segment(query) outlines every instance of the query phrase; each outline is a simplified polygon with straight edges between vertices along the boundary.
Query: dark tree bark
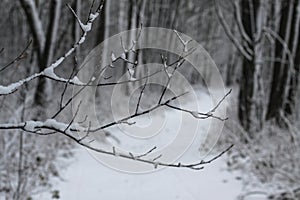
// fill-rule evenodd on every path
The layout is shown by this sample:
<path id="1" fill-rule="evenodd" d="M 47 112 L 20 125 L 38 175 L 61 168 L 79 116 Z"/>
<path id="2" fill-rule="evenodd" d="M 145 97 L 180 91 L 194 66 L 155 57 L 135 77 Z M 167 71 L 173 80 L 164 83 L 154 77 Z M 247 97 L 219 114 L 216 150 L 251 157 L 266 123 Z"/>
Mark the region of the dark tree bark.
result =
<path id="1" fill-rule="evenodd" d="M 74 19 L 73 22 L 73 35 L 74 41 L 78 41 L 80 37 L 81 30 L 79 25 L 76 19 Z M 77 0 L 73 3 L 75 4 L 75 8 L 78 18 L 81 18 L 81 4 L 82 4 L 81 0 Z M 78 47 L 75 51 L 75 56 L 76 56 L 78 60 L 80 56 L 80 47 Z M 75 62 L 74 64 L 76 64 Z"/>
<path id="2" fill-rule="evenodd" d="M 97 32 L 96 45 L 97 45 L 102 42 L 104 41 L 105 37 L 105 12 L 106 14 L 105 10 L 105 6 L 104 4 L 104 9 L 102 13 L 101 11 L 100 18 L 102 20 L 100 20 Z"/>
<path id="3" fill-rule="evenodd" d="M 250 137 L 253 136 L 253 133 L 260 130 L 262 128 L 264 117 L 262 97 L 262 86 L 260 74 L 261 70 L 261 64 L 259 63 L 262 52 L 261 45 L 262 41 L 257 41 L 257 36 L 260 32 L 261 26 L 260 21 L 263 20 L 261 14 L 264 10 L 261 10 L 261 1 L 242 0 L 241 4 L 242 18 L 242 23 L 247 34 L 251 38 L 251 43 L 249 43 L 249 47 L 252 49 L 253 55 L 251 59 L 243 58 L 241 79 L 240 80 L 240 85 L 239 100 L 238 113 L 239 119 L 244 129 L 250 133 Z"/>
<path id="4" fill-rule="evenodd" d="M 280 62 L 276 62 L 274 65 L 271 90 L 266 118 L 267 120 L 274 119 L 278 122 L 280 122 L 281 116 L 281 112 L 284 112 L 285 115 L 292 115 L 295 110 L 296 96 L 298 86 L 299 68 L 299 50 L 299 34 L 297 34 L 297 30 L 299 27 L 299 20 L 297 20 L 297 14 L 298 16 L 297 7 L 299 1 L 293 0 L 282 5 L 282 15 L 280 21 L 280 25 L 278 35 L 283 38 L 286 44 L 288 49 L 295 55 L 293 59 L 294 69 L 292 69 L 291 63 L 285 61 L 289 61 L 286 50 L 283 46 L 283 44 L 277 40 L 275 48 L 275 58 L 280 58 L 283 60 Z M 292 49 L 296 45 L 297 48 Z"/>
<path id="5" fill-rule="evenodd" d="M 38 46 L 37 51 L 37 63 L 40 71 L 44 70 L 48 66 L 52 60 L 54 56 L 54 49 L 56 41 L 61 9 L 61 0 L 50 0 L 50 9 L 48 17 L 48 26 L 45 34 L 44 28 L 42 24 L 42 20 L 40 19 L 37 4 L 32 0 L 20 0 L 22 7 L 25 12 L 28 23 L 32 34 L 34 39 L 34 43 Z M 45 118 L 45 109 L 47 106 L 47 100 L 48 95 L 46 90 L 47 88 L 46 80 L 43 78 L 38 78 L 38 81 L 33 104 L 43 109 L 39 109 L 38 113 L 36 117 Z"/>
<path id="6" fill-rule="evenodd" d="M 294 2 L 293 9 L 291 35 L 289 43 L 289 47 L 291 47 L 293 56 L 294 58 L 294 73 L 292 73 L 289 85 L 289 89 L 287 95 L 287 99 L 284 110 L 287 115 L 296 115 L 296 116 L 300 113 L 297 113 L 297 107 L 300 105 L 297 105 L 297 99 L 299 91 L 299 85 L 300 63 L 300 36 L 299 32 L 300 26 L 300 0 L 295 0 Z"/>

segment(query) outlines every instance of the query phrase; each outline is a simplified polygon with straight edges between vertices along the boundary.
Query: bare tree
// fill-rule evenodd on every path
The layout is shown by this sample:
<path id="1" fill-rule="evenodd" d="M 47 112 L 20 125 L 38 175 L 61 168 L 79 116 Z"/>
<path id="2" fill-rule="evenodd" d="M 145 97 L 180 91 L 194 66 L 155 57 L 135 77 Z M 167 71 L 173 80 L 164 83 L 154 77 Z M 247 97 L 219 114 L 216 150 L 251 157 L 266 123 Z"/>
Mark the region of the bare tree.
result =
<path id="1" fill-rule="evenodd" d="M 299 13 L 296 9 L 300 6 L 298 1 L 288 1 L 284 2 L 276 1 L 272 1 L 269 6 L 266 1 L 238 0 L 232 1 L 232 8 L 234 12 L 234 20 L 238 29 L 238 36 L 235 36 L 224 19 L 219 3 L 216 2 L 216 11 L 220 22 L 229 38 L 243 57 L 243 64 L 240 82 L 239 105 L 239 120 L 247 132 L 253 133 L 262 129 L 265 120 L 274 119 L 281 119 L 280 114 L 283 110 L 287 115 L 291 115 L 296 108 L 294 103 L 298 93 L 299 66 L 296 54 L 299 47 Z M 272 77 L 272 82 L 262 79 L 262 75 L 269 74 L 269 70 L 263 70 L 263 66 L 268 65 L 273 68 Z M 270 92 L 262 92 L 267 89 L 269 84 L 271 84 L 271 88 Z"/>
<path id="2" fill-rule="evenodd" d="M 37 64 L 40 71 L 44 70 L 51 62 L 54 56 L 54 49 L 56 42 L 59 24 L 61 8 L 61 0 L 56 0 L 50 1 L 50 10 L 48 18 L 48 27 L 43 27 L 43 22 L 39 14 L 39 5 L 33 0 L 20 0 L 22 6 L 25 12 L 30 29 L 34 39 L 34 44 L 37 45 Z M 38 82 L 33 104 L 37 105 L 38 107 L 42 108 L 46 107 L 47 103 L 47 85 L 45 79 L 41 78 L 38 78 Z M 41 117 L 46 118 L 45 114 L 41 108 L 40 111 L 37 117 Z"/>
<path id="3" fill-rule="evenodd" d="M 243 56 L 243 60 L 239 96 L 239 109 L 238 113 L 240 121 L 244 128 L 251 133 L 261 130 L 264 120 L 263 95 L 262 91 L 263 85 L 261 74 L 263 61 L 263 51 L 264 53 L 263 44 L 264 44 L 263 29 L 266 23 L 266 13 L 264 9 L 266 8 L 266 1 L 241 0 L 232 2 L 240 37 L 235 37 L 231 31 L 226 21 L 224 20 L 222 12 L 218 3 L 216 1 L 216 11 L 220 21 L 226 33 L 235 46 Z"/>
<path id="4" fill-rule="evenodd" d="M 299 28 L 300 24 L 299 19 L 299 13 L 300 1 L 292 1 L 290 2 L 284 2 L 282 5 L 280 21 L 279 32 L 276 36 L 278 37 L 275 48 L 276 49 L 275 58 L 279 58 L 281 62 L 275 62 L 273 72 L 271 93 L 270 94 L 270 98 L 267 115 L 267 119 L 272 119 L 274 118 L 281 122 L 281 112 L 283 112 L 287 115 L 292 115 L 295 110 L 296 112 L 296 100 L 298 91 L 299 67 L 299 58 L 295 55 L 299 55 Z M 287 60 L 290 62 L 283 62 Z"/>

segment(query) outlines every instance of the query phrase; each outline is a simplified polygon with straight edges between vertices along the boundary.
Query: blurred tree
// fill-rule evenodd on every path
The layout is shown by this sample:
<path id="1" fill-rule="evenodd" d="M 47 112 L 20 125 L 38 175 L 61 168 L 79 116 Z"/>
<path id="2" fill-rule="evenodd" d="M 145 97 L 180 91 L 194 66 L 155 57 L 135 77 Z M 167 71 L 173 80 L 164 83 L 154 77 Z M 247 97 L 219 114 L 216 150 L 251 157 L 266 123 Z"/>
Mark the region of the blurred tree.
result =
<path id="1" fill-rule="evenodd" d="M 281 120 L 281 112 L 283 112 L 287 115 L 292 115 L 297 112 L 296 103 L 297 96 L 299 93 L 298 83 L 299 77 L 299 57 L 300 53 L 299 49 L 300 45 L 299 43 L 300 39 L 299 30 L 300 0 L 290 0 L 282 3 L 281 7 L 280 24 L 276 42 L 275 50 L 275 58 L 280 60 L 274 63 L 273 74 L 271 87 L 271 91 L 269 101 L 268 110 L 266 118 L 269 119 L 276 119 L 279 123 Z"/>
<path id="2" fill-rule="evenodd" d="M 55 45 L 56 43 L 60 17 L 61 7 L 61 0 L 50 0 L 50 7 L 47 19 L 47 22 L 43 21 L 40 16 L 41 8 L 39 1 L 29 0 L 20 0 L 23 9 L 26 15 L 27 21 L 36 46 L 37 64 L 40 71 L 44 70 L 50 63 L 53 59 L 55 50 Z M 35 105 L 41 108 L 45 108 L 47 105 L 48 96 L 46 80 L 43 78 L 39 78 L 37 86 L 34 97 L 34 105 Z M 40 109 L 37 117 L 45 118 L 46 116 L 45 109 Z M 45 28 L 46 23 L 49 25 Z M 43 16 L 43 20 L 47 18 Z"/>

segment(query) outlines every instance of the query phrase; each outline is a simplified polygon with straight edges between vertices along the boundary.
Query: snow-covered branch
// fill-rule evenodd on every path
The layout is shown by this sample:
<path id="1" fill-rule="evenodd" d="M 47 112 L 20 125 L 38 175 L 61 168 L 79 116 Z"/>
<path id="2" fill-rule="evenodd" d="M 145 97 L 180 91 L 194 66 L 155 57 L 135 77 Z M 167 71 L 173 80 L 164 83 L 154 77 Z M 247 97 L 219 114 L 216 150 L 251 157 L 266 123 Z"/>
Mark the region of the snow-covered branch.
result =
<path id="1" fill-rule="evenodd" d="M 225 118 L 220 117 L 213 114 L 216 110 L 221 104 L 225 99 L 231 92 L 232 90 L 230 89 L 225 95 L 217 104 L 214 108 L 210 109 L 209 111 L 205 113 L 196 111 L 193 111 L 178 107 L 173 105 L 167 104 L 165 105 L 173 109 L 178 110 L 182 112 L 185 112 L 190 114 L 194 117 L 198 119 L 203 119 L 212 118 L 217 119 L 221 121 L 224 121 L 228 119 L 227 117 Z"/>
<path id="2" fill-rule="evenodd" d="M 186 57 L 193 53 L 195 49 L 188 49 L 188 45 L 191 41 L 186 39 L 174 29 L 174 34 L 183 46 L 183 49 L 179 57 L 173 62 L 169 62 L 166 56 L 161 55 L 162 64 L 162 68 L 149 74 L 148 72 L 141 77 L 137 78 L 133 77 L 136 68 L 138 64 L 138 53 L 136 47 L 142 32 L 142 26 L 139 30 L 133 40 L 130 41 L 129 47 L 125 47 L 122 38 L 120 38 L 121 47 L 123 51 L 119 56 L 111 51 L 111 64 L 101 68 L 101 75 L 109 68 L 115 68 L 114 64 L 119 60 L 124 62 L 130 77 L 128 80 L 94 83 L 95 78 L 93 73 L 87 82 L 81 81 L 78 77 L 74 66 L 72 74 L 67 78 L 60 77 L 55 71 L 80 45 L 84 43 L 88 34 L 92 29 L 93 23 L 102 11 L 104 2 L 102 0 L 95 12 L 90 11 L 87 22 L 83 22 L 70 5 L 67 5 L 78 23 L 82 31 L 82 35 L 73 45 L 70 49 L 65 52 L 62 56 L 39 72 L 18 81 L 5 86 L 0 85 L 0 95 L 7 95 L 13 93 L 23 85 L 39 77 L 51 79 L 56 82 L 65 83 L 65 86 L 61 95 L 59 106 L 54 112 L 51 118 L 42 119 L 40 118 L 27 120 L 23 119 L 18 123 L 0 123 L 0 130 L 20 130 L 39 135 L 46 135 L 59 133 L 74 141 L 80 145 L 99 153 L 120 157 L 150 164 L 155 168 L 162 166 L 181 168 L 187 168 L 195 170 L 203 169 L 203 166 L 210 163 L 232 148 L 231 146 L 216 156 L 206 161 L 202 160 L 191 164 L 177 163 L 169 163 L 161 162 L 160 159 L 163 155 L 156 155 L 150 158 L 157 148 L 155 147 L 142 154 L 137 154 L 130 152 L 118 152 L 115 147 L 110 151 L 91 145 L 89 135 L 92 133 L 98 133 L 107 135 L 107 128 L 122 124 L 130 125 L 135 124 L 131 120 L 150 113 L 163 107 L 174 110 L 178 110 L 182 112 L 190 113 L 196 120 L 210 118 L 223 121 L 226 119 L 214 115 L 215 111 L 229 94 L 230 90 L 220 101 L 220 102 L 207 113 L 203 113 L 196 111 L 190 111 L 170 104 L 188 92 L 168 98 L 166 93 L 177 69 L 181 67 L 185 61 Z M 132 114 L 128 114 L 117 120 L 111 120 L 105 124 L 95 125 L 88 121 L 88 116 L 81 122 L 76 122 L 75 119 L 80 109 L 80 102 L 72 119 L 68 122 L 59 120 L 58 116 L 65 111 L 68 106 L 75 102 L 75 98 L 88 86 L 106 86 L 122 84 L 130 84 L 141 80 L 145 80 L 144 84 L 140 92 L 136 105 L 135 110 Z M 148 78 L 162 72 L 166 75 L 167 81 L 155 104 L 146 109 L 139 109 L 145 89 L 148 85 Z M 53 7 L 52 14 L 54 19 L 50 22 L 47 37 L 46 48 L 50 50 L 53 46 L 59 24 L 59 13 L 60 1 L 57 0 Z M 66 100 L 64 98 L 68 85 L 80 86 L 78 90 L 74 93 Z M 22 0 L 27 5 L 31 5 L 31 10 L 35 13 L 35 4 L 30 0 Z M 47 59 L 51 60 L 52 56 L 51 53 Z M 34 13 L 33 18 L 39 20 Z M 78 131 L 84 135 L 77 135 Z"/>
<path id="3" fill-rule="evenodd" d="M 190 164 L 175 163 L 169 163 L 159 162 L 158 160 L 160 156 L 154 159 L 149 159 L 143 158 L 154 152 L 155 148 L 154 148 L 143 154 L 138 155 L 134 155 L 130 152 L 126 153 L 116 152 L 115 148 L 111 151 L 105 150 L 91 146 L 91 144 L 85 140 L 89 135 L 90 133 L 100 131 L 119 124 L 126 123 L 131 119 L 147 114 L 161 107 L 166 106 L 172 109 L 179 110 L 183 112 L 187 112 L 191 113 L 193 112 L 177 107 L 172 106 L 169 104 L 173 101 L 186 94 L 186 93 L 180 94 L 182 95 L 175 96 L 144 111 L 138 112 L 138 110 L 133 114 L 116 121 L 111 122 L 97 127 L 92 127 L 90 122 L 88 127 L 84 127 L 78 123 L 74 123 L 74 117 L 70 122 L 68 123 L 60 122 L 53 118 L 45 121 L 31 121 L 22 122 L 14 124 L 12 123 L 8 123 L 0 124 L 0 130 L 3 129 L 7 130 L 12 129 L 20 129 L 27 132 L 34 133 L 40 135 L 49 135 L 49 132 L 44 131 L 51 131 L 50 133 L 52 134 L 56 132 L 64 135 L 81 145 L 87 148 L 100 153 L 121 157 L 146 163 L 151 164 L 156 168 L 159 166 L 175 167 L 180 168 L 189 168 L 194 170 L 198 170 L 203 169 L 203 166 L 210 163 L 231 149 L 233 145 L 232 145 L 227 149 L 211 159 L 206 161 L 202 160 L 198 162 Z M 231 89 L 219 102 L 216 107 L 212 108 L 208 113 L 196 113 L 202 115 L 206 118 L 214 118 L 220 120 L 225 120 L 212 114 L 217 108 L 231 92 Z M 85 133 L 85 136 L 81 137 L 75 135 L 78 132 Z M 80 103 L 74 116 L 75 117 L 77 113 L 80 108 Z M 195 115 L 192 115 L 197 119 L 202 119 Z"/>
<path id="4" fill-rule="evenodd" d="M 15 63 L 16 63 L 25 58 L 26 58 L 27 54 L 27 50 L 28 50 L 32 43 L 32 40 L 30 40 L 24 49 L 18 56 L 8 63 L 2 67 L 0 69 L 0 73 L 5 70 L 9 67 Z M 0 55 L 3 50 L 4 52 L 4 48 L 0 50 Z"/>
<path id="5" fill-rule="evenodd" d="M 208 164 L 212 162 L 220 157 L 225 153 L 229 151 L 234 145 L 231 145 L 226 149 L 220 153 L 208 160 L 202 160 L 199 162 L 189 164 L 179 163 L 166 163 L 157 161 L 159 158 L 152 159 L 144 158 L 150 155 L 157 148 L 155 147 L 151 149 L 144 154 L 136 155 L 130 152 L 126 153 L 117 152 L 114 146 L 112 150 L 113 151 L 109 151 L 91 146 L 89 142 L 85 142 L 84 140 L 86 136 L 82 138 L 77 138 L 71 131 L 71 129 L 75 129 L 79 130 L 83 128 L 76 124 L 72 125 L 59 122 L 53 119 L 49 119 L 44 122 L 38 121 L 29 121 L 17 124 L 12 124 L 0 125 L 0 129 L 22 129 L 28 132 L 35 133 L 43 135 L 41 131 L 42 129 L 46 129 L 55 131 L 63 134 L 79 144 L 89 149 L 100 153 L 119 157 L 137 161 L 149 164 L 152 164 L 156 169 L 158 166 L 165 167 L 184 168 L 188 168 L 194 170 L 200 170 L 204 168 L 204 165 Z"/>
<path id="6" fill-rule="evenodd" d="M 62 64 L 62 62 L 72 54 L 76 49 L 79 46 L 84 42 L 88 33 L 91 29 L 89 28 L 85 28 L 79 40 L 74 44 L 72 48 L 68 50 L 65 54 L 58 59 L 49 66 L 42 71 L 38 73 L 32 75 L 17 82 L 13 83 L 10 84 L 6 86 L 0 85 L 0 96 L 2 95 L 6 95 L 10 94 L 14 92 L 19 88 L 26 83 L 27 83 L 32 80 L 42 76 L 61 82 L 68 82 L 71 84 L 82 86 L 87 85 L 83 83 L 76 77 L 70 80 L 62 78 L 55 74 L 55 69 Z M 91 12 L 89 16 L 89 18 L 85 26 L 92 27 L 92 25 L 95 20 L 99 15 L 101 13 L 103 6 L 104 2 L 103 0 L 95 12 Z M 22 2 L 26 3 L 26 6 L 30 6 L 31 9 L 34 14 L 34 4 L 35 3 L 30 0 L 23 0 Z"/>

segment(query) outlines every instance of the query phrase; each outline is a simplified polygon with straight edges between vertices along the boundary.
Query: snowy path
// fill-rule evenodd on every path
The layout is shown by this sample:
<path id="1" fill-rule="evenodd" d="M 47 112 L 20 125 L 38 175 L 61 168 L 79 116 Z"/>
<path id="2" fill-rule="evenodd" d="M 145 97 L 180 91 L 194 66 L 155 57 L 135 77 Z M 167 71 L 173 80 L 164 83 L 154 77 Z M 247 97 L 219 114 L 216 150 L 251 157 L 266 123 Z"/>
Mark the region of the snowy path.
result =
<path id="1" fill-rule="evenodd" d="M 75 150 L 75 159 L 72 164 L 68 167 L 63 175 L 64 181 L 56 181 L 53 190 L 60 190 L 60 196 L 62 200 L 121 200 L 125 199 L 136 200 L 166 200 L 170 199 L 189 200 L 234 200 L 240 194 L 242 187 L 241 182 L 235 179 L 234 175 L 226 171 L 225 158 L 219 159 L 207 166 L 201 171 L 195 171 L 187 169 L 163 169 L 153 173 L 137 174 L 133 174 L 123 173 L 109 168 L 96 161 L 84 148 L 80 147 Z M 197 160 L 197 150 L 199 147 L 199 142 L 195 141 L 183 157 L 184 160 Z M 173 133 L 172 127 L 176 129 L 176 116 L 175 111 L 171 111 L 169 116 L 170 124 L 168 131 Z M 193 118 L 187 114 L 183 116 L 183 123 L 186 128 L 194 126 Z M 208 123 L 204 121 L 200 126 L 200 130 L 204 130 Z M 42 194 L 38 199 L 49 199 L 46 194 Z M 202 101 L 207 102 L 209 101 L 207 94 L 206 97 L 202 97 Z M 151 121 L 154 121 L 162 116 L 157 114 Z M 162 142 L 161 137 L 153 141 Z M 204 109 L 210 106 L 202 103 Z M 129 143 L 129 146 L 134 146 L 133 143 Z"/>
<path id="2" fill-rule="evenodd" d="M 64 175 L 65 181 L 55 185 L 53 189 L 60 189 L 61 200 L 98 200 L 102 199 L 107 200 L 125 200 L 129 199 L 134 200 L 152 200 L 156 199 L 161 200 L 175 199 L 190 200 L 234 200 L 238 195 L 241 189 L 241 183 L 234 179 L 233 175 L 222 169 L 225 166 L 224 159 L 220 159 L 202 171 L 198 171 L 171 169 L 165 169 L 154 173 L 134 175 L 135 174 L 127 174 L 116 171 L 106 167 L 100 164 L 94 159 L 90 155 L 85 149 L 81 148 L 76 150 L 76 161 L 68 167 Z"/>

